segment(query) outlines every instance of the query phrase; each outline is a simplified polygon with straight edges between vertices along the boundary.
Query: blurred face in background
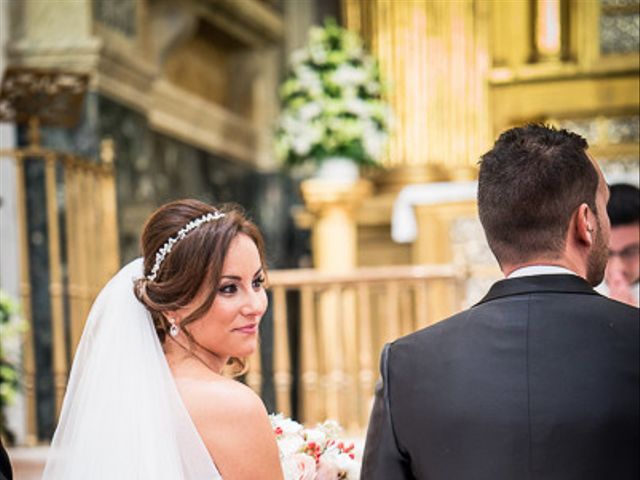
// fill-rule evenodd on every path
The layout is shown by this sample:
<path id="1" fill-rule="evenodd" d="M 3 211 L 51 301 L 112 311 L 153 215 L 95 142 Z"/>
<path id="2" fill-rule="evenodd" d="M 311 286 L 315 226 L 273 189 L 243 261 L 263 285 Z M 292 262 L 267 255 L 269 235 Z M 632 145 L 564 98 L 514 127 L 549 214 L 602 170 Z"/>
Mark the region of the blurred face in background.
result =
<path id="1" fill-rule="evenodd" d="M 622 277 L 629 285 L 638 282 L 640 275 L 640 223 L 635 223 L 626 225 L 619 225 L 611 228 L 609 247 L 609 256 L 605 278 L 608 284 L 612 283 L 613 279 Z"/>

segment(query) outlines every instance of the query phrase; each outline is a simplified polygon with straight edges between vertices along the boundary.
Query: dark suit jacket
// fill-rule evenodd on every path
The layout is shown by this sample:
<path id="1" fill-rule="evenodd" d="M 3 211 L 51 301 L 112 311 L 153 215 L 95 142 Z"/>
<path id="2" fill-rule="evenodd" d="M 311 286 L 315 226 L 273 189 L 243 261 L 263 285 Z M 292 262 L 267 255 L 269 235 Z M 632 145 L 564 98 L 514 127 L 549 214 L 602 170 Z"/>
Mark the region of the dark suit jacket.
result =
<path id="1" fill-rule="evenodd" d="M 385 346 L 381 361 L 382 383 L 378 385 L 366 441 L 362 474 L 362 480 L 424 479 L 433 480 L 564 479 L 639 479 L 639 310 L 599 295 L 581 278 L 571 275 L 542 275 L 498 281 L 481 302 L 464 312 Z"/>

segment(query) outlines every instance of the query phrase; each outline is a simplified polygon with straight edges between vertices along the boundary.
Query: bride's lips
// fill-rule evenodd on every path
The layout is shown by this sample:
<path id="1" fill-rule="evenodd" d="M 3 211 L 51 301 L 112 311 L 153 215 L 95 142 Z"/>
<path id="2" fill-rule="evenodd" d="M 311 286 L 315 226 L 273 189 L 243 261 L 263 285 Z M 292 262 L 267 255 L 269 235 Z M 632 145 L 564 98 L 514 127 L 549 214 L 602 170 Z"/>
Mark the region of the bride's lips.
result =
<path id="1" fill-rule="evenodd" d="M 246 325 L 242 327 L 236 328 L 232 331 L 235 331 L 246 334 L 253 334 L 257 333 L 258 329 L 258 325 L 257 323 L 253 323 L 253 324 Z"/>

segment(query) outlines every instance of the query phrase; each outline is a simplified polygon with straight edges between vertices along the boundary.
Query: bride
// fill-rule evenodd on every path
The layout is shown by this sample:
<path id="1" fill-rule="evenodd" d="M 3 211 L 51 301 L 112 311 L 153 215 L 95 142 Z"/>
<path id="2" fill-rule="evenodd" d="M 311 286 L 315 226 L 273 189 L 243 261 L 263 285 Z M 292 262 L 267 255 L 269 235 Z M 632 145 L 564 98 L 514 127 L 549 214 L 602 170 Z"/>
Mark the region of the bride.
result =
<path id="1" fill-rule="evenodd" d="M 42 479 L 82 480 L 87 479 L 283 479 L 276 442 L 264 405 L 255 393 L 242 384 L 223 375 L 223 369 L 242 370 L 244 360 L 257 347 L 259 323 L 267 307 L 263 242 L 257 227 L 234 208 L 218 210 L 196 200 L 181 200 L 162 206 L 147 221 L 142 236 L 143 259 L 134 260 L 114 276 L 101 292 L 92 307 L 75 357 L 60 418 Z"/>

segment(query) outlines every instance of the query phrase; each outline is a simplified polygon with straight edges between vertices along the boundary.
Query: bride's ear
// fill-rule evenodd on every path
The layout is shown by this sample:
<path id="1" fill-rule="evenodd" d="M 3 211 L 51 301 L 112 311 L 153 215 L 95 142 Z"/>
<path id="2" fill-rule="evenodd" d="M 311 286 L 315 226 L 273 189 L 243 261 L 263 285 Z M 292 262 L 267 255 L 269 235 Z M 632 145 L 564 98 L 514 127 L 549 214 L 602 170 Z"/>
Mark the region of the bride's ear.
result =
<path id="1" fill-rule="evenodd" d="M 164 318 L 170 325 L 174 324 L 179 327 L 180 325 L 181 320 L 177 312 L 175 311 L 163 311 L 162 314 Z"/>

